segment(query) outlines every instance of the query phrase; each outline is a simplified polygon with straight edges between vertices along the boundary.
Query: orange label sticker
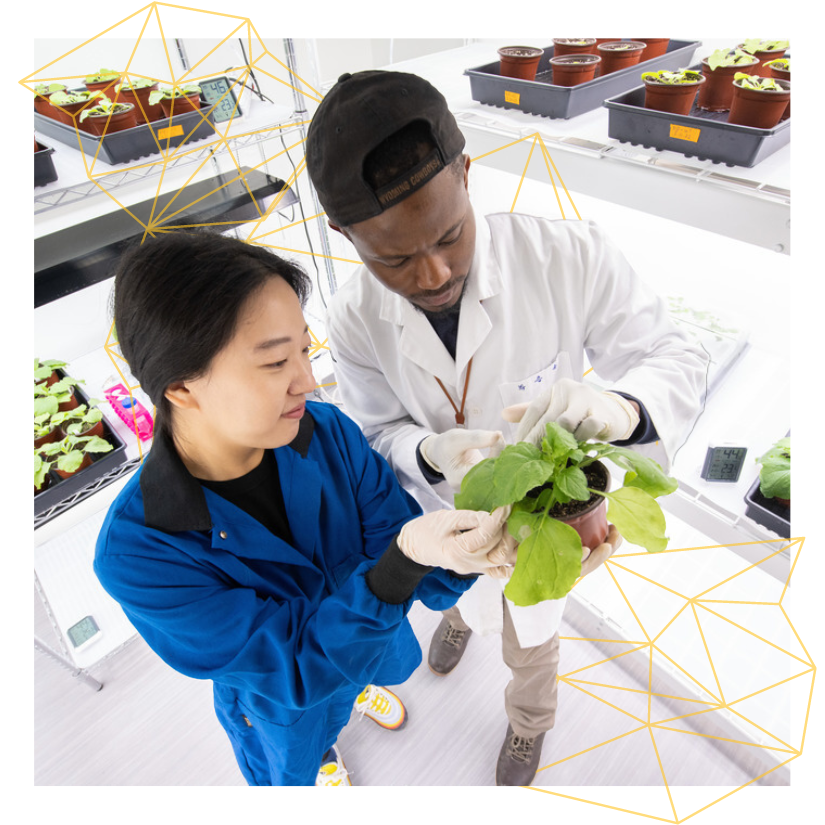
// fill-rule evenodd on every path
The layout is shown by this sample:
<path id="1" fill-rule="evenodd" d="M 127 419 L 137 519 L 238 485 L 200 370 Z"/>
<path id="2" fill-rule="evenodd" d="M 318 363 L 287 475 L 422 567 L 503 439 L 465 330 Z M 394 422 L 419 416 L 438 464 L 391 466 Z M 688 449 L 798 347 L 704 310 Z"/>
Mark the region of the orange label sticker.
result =
<path id="1" fill-rule="evenodd" d="M 505 101 L 511 103 L 518 105 L 520 102 L 520 93 L 509 91 L 505 90 L 504 95 Z"/>
<path id="2" fill-rule="evenodd" d="M 688 127 L 676 124 L 670 124 L 670 137 L 693 142 L 697 142 L 700 136 L 701 130 L 696 128 Z"/>
<path id="3" fill-rule="evenodd" d="M 184 133 L 183 125 L 179 124 L 174 126 L 158 130 L 158 137 L 161 139 L 171 138 L 183 135 Z"/>

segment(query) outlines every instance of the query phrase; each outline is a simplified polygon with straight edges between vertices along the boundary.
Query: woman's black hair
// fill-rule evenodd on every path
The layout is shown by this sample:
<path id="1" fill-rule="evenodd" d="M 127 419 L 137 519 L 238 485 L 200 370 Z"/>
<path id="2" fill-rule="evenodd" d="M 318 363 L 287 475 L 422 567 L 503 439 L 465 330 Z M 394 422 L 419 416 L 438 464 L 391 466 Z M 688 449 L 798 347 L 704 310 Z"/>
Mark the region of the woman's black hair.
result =
<path id="1" fill-rule="evenodd" d="M 267 249 L 210 231 L 188 231 L 178 230 L 150 238 L 126 251 L 120 259 L 116 273 L 112 303 L 115 326 L 121 351 L 132 373 L 156 406 L 156 426 L 171 434 L 171 405 L 163 393 L 174 382 L 194 379 L 206 374 L 214 357 L 229 343 L 235 332 L 239 315 L 245 301 L 273 277 L 280 276 L 291 286 L 303 307 L 311 291 L 311 280 L 298 265 L 279 257 Z"/>

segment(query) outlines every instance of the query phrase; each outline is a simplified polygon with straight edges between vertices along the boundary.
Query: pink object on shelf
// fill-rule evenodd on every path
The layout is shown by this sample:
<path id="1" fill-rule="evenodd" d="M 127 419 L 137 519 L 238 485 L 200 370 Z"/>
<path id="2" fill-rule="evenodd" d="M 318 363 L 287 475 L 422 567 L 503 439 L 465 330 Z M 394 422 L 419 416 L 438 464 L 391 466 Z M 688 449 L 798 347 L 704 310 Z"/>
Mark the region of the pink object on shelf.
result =
<path id="1" fill-rule="evenodd" d="M 142 404 L 134 398 L 123 384 L 119 384 L 104 390 L 104 394 L 112 409 L 130 430 L 136 433 L 141 442 L 151 438 L 153 434 L 153 420 L 151 415 Z"/>

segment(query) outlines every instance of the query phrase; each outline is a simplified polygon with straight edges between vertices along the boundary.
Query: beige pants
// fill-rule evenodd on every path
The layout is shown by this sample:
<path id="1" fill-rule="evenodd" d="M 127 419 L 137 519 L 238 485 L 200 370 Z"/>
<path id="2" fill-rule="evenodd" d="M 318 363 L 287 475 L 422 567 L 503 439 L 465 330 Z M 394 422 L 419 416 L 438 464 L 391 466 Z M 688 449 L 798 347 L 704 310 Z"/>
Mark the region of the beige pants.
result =
<path id="1" fill-rule="evenodd" d="M 511 670 L 512 678 L 505 690 L 505 712 L 515 733 L 522 737 L 532 738 L 551 729 L 554 725 L 558 691 L 556 679 L 559 661 L 559 638 L 557 632 L 549 641 L 537 646 L 526 648 L 520 647 L 506 602 L 503 598 L 504 612 L 502 643 L 503 660 Z M 442 612 L 452 625 L 462 630 L 469 629 L 456 606 Z"/>

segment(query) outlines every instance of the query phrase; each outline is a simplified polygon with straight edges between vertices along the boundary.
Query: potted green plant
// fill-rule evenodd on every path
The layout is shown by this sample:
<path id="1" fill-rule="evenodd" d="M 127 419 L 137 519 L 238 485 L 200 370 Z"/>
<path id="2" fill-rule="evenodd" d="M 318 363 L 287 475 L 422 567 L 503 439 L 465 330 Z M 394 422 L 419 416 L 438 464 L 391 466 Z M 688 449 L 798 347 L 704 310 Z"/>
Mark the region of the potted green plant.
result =
<path id="1" fill-rule="evenodd" d="M 84 381 L 65 376 L 58 381 L 50 385 L 43 383 L 34 385 L 35 415 L 39 415 L 45 412 L 52 414 L 76 408 L 79 403 L 75 397 L 74 388 Z"/>
<path id="2" fill-rule="evenodd" d="M 94 100 L 103 94 L 102 92 L 82 91 L 57 92 L 49 96 L 49 103 L 56 111 L 56 119 L 70 126 L 75 126 L 78 113 L 83 111 Z M 89 124 L 83 125 L 77 124 L 84 131 L 91 132 Z"/>
<path id="3" fill-rule="evenodd" d="M 571 54 L 551 57 L 550 62 L 552 69 L 552 81 L 553 85 L 568 87 L 592 80 L 595 76 L 598 67 L 601 62 L 601 57 L 593 54 L 583 53 L 579 54 Z"/>
<path id="4" fill-rule="evenodd" d="M 645 61 L 665 54 L 671 38 L 633 38 L 633 40 L 639 41 L 645 43 L 646 47 L 641 57 L 641 61 Z"/>
<path id="5" fill-rule="evenodd" d="M 643 52 L 647 45 L 640 41 L 623 40 L 598 44 L 597 53 L 601 56 L 602 60 L 599 71 L 600 77 L 636 64 L 640 61 Z"/>
<path id="6" fill-rule="evenodd" d="M 596 48 L 597 42 L 595 38 L 553 38 L 553 56 L 558 57 L 573 54 L 596 54 Z"/>
<path id="7" fill-rule="evenodd" d="M 778 440 L 766 453 L 755 460 L 760 465 L 759 476 L 759 490 L 766 499 L 773 499 L 786 507 L 790 505 L 791 492 L 790 469 L 791 452 L 789 436 Z"/>
<path id="8" fill-rule="evenodd" d="M 151 105 L 149 101 L 150 94 L 158 88 L 158 83 L 150 78 L 126 78 L 115 87 L 116 96 L 114 100 L 134 105 L 137 125 L 139 125 L 155 121 L 163 117 L 163 110 L 159 104 Z"/>
<path id="9" fill-rule="evenodd" d="M 59 435 L 62 439 L 67 436 L 97 436 L 102 438 L 104 435 L 103 420 L 103 413 L 96 405 L 101 402 L 97 399 L 90 399 L 89 405 L 79 404 L 76 408 L 63 412 L 59 412 L 51 416 L 51 423 L 59 428 Z"/>
<path id="10" fill-rule="evenodd" d="M 41 361 L 35 357 L 34 362 L 34 384 L 40 384 L 44 383 L 50 386 L 59 380 L 59 376 L 57 370 L 67 366 L 67 363 L 59 360 L 49 360 Z"/>
<path id="11" fill-rule="evenodd" d="M 562 598 L 580 575 L 583 544 L 593 549 L 606 539 L 609 519 L 628 542 L 642 546 L 651 553 L 666 549 L 665 518 L 655 498 L 674 492 L 678 483 L 666 475 L 655 461 L 631 450 L 606 443 L 579 441 L 555 422 L 548 424 L 541 448 L 524 442 L 508 446 L 497 457 L 485 459 L 473 467 L 465 477 L 454 502 L 457 509 L 484 510 L 490 512 L 499 506 L 512 505 L 507 529 L 519 543 L 517 562 L 504 592 L 516 605 L 528 606 L 544 600 Z M 608 459 L 626 471 L 622 488 L 609 493 L 609 473 L 599 459 Z"/>
<path id="12" fill-rule="evenodd" d="M 773 59 L 782 58 L 789 47 L 789 40 L 763 40 L 758 39 L 747 39 L 737 47 L 754 56 L 758 59 L 759 63 L 754 69 L 750 70 L 753 74 L 770 77 L 770 70 L 765 64 Z"/>
<path id="13" fill-rule="evenodd" d="M 88 76 L 84 79 L 84 83 L 88 91 L 106 91 L 121 79 L 118 71 L 102 68 L 98 73 Z"/>
<path id="14" fill-rule="evenodd" d="M 770 129 L 778 124 L 790 100 L 790 82 L 757 75 L 750 75 L 740 72 L 735 75 L 733 85 L 733 97 L 728 118 L 729 123 L 764 129 Z"/>
<path id="15" fill-rule="evenodd" d="M 104 453 L 112 450 L 113 446 L 102 438 L 94 436 L 66 436 L 64 439 L 43 445 L 39 451 L 43 461 L 63 479 L 67 478 L 91 465 L 92 461 L 92 454 Z M 36 463 L 36 473 L 38 472 Z"/>
<path id="16" fill-rule="evenodd" d="M 135 105 L 127 103 L 116 103 L 103 94 L 94 106 L 84 109 L 79 116 L 79 122 L 83 123 L 88 118 L 92 129 L 92 133 L 99 136 L 135 127 L 137 125 L 136 120 Z"/>
<path id="17" fill-rule="evenodd" d="M 750 71 L 758 62 L 757 58 L 740 49 L 728 49 L 723 48 L 715 51 L 701 61 L 701 70 L 707 81 L 699 91 L 697 105 L 700 109 L 713 112 L 729 110 L 733 94 L 732 82 L 736 73 L 745 70 Z"/>
<path id="18" fill-rule="evenodd" d="M 201 87 L 195 84 L 187 84 L 187 85 L 162 88 L 151 92 L 148 99 L 150 105 L 160 104 L 166 117 L 172 117 L 175 113 L 180 114 L 200 108 L 200 101 Z"/>
<path id="19" fill-rule="evenodd" d="M 60 438 L 60 430 L 57 424 L 51 420 L 51 414 L 48 412 L 44 412 L 34 416 L 34 446 L 37 450 L 41 445 L 55 441 Z"/>
<path id="20" fill-rule="evenodd" d="M 538 66 L 543 53 L 543 49 L 524 46 L 508 46 L 497 50 L 500 60 L 499 75 L 519 79 L 534 80 Z"/>
<path id="21" fill-rule="evenodd" d="M 57 92 L 66 90 L 66 85 L 58 83 L 42 83 L 35 85 L 34 90 L 35 97 L 34 102 L 35 111 L 43 116 L 51 118 L 56 118 L 56 114 L 49 100 L 49 96 Z"/>
<path id="22" fill-rule="evenodd" d="M 706 79 L 700 72 L 689 69 L 680 69 L 676 71 L 662 70 L 642 73 L 641 77 L 645 85 L 645 108 L 686 115 L 691 111 L 697 92 Z"/>

